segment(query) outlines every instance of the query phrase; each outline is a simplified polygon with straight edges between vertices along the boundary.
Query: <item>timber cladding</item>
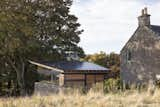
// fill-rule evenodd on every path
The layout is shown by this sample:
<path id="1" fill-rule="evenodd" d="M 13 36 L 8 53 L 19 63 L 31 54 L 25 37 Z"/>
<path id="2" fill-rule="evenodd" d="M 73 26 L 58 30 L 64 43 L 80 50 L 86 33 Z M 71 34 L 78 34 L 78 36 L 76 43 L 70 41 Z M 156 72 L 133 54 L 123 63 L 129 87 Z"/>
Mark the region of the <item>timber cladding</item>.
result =
<path id="1" fill-rule="evenodd" d="M 64 76 L 65 80 L 84 80 L 85 77 L 84 74 L 65 74 L 65 78 Z"/>
<path id="2" fill-rule="evenodd" d="M 90 87 L 94 84 L 98 82 L 103 82 L 104 80 L 104 78 L 106 74 L 87 74 L 83 73 L 85 74 L 65 74 L 64 77 L 64 85 L 67 86 L 74 86 L 72 87 L 76 86 L 74 87 L 79 86 L 82 87 L 80 86 L 85 87 Z"/>

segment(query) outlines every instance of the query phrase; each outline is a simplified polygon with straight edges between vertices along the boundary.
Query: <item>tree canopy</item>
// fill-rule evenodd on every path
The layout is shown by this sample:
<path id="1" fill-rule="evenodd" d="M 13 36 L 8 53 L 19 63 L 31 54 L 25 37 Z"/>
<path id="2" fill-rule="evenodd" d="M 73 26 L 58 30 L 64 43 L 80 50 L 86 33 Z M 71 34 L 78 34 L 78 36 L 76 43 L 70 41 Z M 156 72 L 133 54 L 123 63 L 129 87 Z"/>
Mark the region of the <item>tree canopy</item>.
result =
<path id="1" fill-rule="evenodd" d="M 80 24 L 77 22 L 78 18 L 70 13 L 70 8 L 72 4 L 72 0 L 1 0 L 0 3 L 0 61 L 0 76 L 6 79 L 8 77 L 10 78 L 6 80 L 10 86 L 11 81 L 13 80 L 18 83 L 18 87 L 20 88 L 20 93 L 23 94 L 26 92 L 25 87 L 24 75 L 27 70 L 30 69 L 30 65 L 28 64 L 28 60 L 50 60 L 54 61 L 59 60 L 65 60 L 66 55 L 68 51 L 70 52 L 72 51 L 77 53 L 81 56 L 84 56 L 84 53 L 81 47 L 77 46 L 80 41 L 79 33 L 80 35 L 83 30 L 79 30 Z M 0 87 L 4 83 L 1 78 L 0 83 Z M 15 78 L 11 78 L 10 74 L 11 75 Z"/>
<path id="2" fill-rule="evenodd" d="M 119 54 L 113 53 L 113 52 L 109 54 L 104 53 L 106 52 L 101 51 L 100 53 L 90 54 L 92 55 L 86 55 L 86 56 L 83 60 L 95 63 L 108 68 L 112 70 L 112 72 L 119 72 L 120 70 L 120 61 Z"/>

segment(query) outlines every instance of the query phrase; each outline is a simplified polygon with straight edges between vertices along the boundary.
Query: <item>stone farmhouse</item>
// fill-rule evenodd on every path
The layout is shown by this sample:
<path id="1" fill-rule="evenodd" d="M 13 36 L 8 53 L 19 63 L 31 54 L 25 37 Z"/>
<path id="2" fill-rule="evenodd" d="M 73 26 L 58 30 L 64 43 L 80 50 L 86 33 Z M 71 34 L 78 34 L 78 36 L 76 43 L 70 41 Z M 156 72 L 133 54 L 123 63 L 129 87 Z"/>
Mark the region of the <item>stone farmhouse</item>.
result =
<path id="1" fill-rule="evenodd" d="M 147 9 L 148 8 L 144 8 L 142 11 L 142 13 L 138 18 L 138 27 L 134 33 L 125 45 L 121 51 L 120 54 L 121 63 L 120 68 L 121 72 L 120 74 L 123 81 L 123 82 L 128 83 L 136 83 L 140 84 L 143 83 L 147 83 L 150 81 L 155 81 L 159 79 L 160 79 L 160 26 L 156 25 L 152 25 L 150 22 L 150 14 L 148 14 Z"/>

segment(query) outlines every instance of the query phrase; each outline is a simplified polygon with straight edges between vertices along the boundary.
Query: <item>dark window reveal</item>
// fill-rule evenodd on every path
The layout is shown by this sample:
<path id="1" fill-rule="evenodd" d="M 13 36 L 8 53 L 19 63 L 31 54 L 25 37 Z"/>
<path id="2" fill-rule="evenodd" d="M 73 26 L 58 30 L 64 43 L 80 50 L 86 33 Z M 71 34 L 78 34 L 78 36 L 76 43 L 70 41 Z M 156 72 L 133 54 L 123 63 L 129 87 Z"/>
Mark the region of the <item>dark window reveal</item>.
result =
<path id="1" fill-rule="evenodd" d="M 128 51 L 127 56 L 127 60 L 130 61 L 131 59 L 131 51 Z"/>

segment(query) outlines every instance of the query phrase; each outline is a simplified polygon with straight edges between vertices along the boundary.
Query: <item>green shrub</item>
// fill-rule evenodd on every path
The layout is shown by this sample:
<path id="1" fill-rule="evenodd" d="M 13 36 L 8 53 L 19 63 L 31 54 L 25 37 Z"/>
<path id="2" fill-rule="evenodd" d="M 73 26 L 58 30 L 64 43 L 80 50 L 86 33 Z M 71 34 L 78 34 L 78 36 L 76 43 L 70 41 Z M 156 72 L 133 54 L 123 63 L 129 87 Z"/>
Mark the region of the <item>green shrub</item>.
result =
<path id="1" fill-rule="evenodd" d="M 104 90 L 106 93 L 111 92 L 116 92 L 120 89 L 121 85 L 120 79 L 118 78 L 114 79 L 116 78 L 111 78 L 107 80 L 106 80 L 104 84 Z"/>

